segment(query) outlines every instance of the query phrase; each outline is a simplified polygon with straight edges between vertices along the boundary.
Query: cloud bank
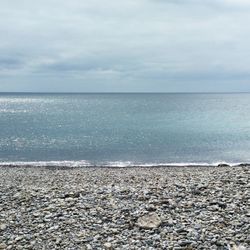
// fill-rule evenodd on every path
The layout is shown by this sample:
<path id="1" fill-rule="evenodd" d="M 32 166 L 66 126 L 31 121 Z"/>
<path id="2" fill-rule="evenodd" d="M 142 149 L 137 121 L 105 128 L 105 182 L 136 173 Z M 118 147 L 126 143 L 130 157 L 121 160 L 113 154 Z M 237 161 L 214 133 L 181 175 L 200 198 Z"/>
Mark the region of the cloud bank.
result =
<path id="1" fill-rule="evenodd" d="M 0 47 L 0 91 L 43 91 L 100 92 L 104 91 L 127 92 L 173 92 L 234 91 L 250 91 L 250 63 L 249 50 L 250 34 L 248 24 L 250 20 L 250 2 L 246 0 L 134 0 L 121 1 L 113 0 L 106 1 L 88 0 L 84 1 L 48 0 L 39 1 L 23 0 L 1 0 L 0 5 L 0 30 L 1 34 Z"/>

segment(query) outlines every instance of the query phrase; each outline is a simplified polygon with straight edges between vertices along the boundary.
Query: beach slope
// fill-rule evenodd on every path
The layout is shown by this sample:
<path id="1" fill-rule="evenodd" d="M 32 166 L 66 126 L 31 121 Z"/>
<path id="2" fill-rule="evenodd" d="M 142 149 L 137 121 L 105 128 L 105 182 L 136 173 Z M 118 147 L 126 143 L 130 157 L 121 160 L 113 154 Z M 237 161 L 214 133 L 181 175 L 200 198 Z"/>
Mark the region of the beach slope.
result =
<path id="1" fill-rule="evenodd" d="M 0 167 L 0 249 L 177 249 L 249 249 L 250 245 L 250 167 L 176 167 L 154 168 L 48 168 Z"/>

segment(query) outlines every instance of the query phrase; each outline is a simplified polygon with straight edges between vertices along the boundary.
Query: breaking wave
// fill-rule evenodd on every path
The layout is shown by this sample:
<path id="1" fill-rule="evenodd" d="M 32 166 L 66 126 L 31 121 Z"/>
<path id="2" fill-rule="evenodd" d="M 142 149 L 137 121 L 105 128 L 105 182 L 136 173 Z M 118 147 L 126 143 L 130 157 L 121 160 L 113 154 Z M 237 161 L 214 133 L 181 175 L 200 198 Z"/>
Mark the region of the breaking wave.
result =
<path id="1" fill-rule="evenodd" d="M 196 167 L 201 167 L 230 166 L 232 167 L 237 166 L 250 166 L 250 163 L 242 162 L 235 163 L 229 162 L 216 162 L 212 163 L 200 162 L 191 162 L 169 163 L 145 163 L 141 163 L 126 161 L 116 161 L 102 162 L 96 163 L 88 161 L 83 160 L 81 161 L 33 161 L 27 162 L 23 161 L 5 162 L 0 162 L 0 167 L 8 166 L 9 167 L 53 167 L 57 168 L 64 167 L 72 168 L 89 167 L 108 167 L 112 168 L 112 167 L 116 168 L 139 167 L 193 167 L 198 166 Z"/>

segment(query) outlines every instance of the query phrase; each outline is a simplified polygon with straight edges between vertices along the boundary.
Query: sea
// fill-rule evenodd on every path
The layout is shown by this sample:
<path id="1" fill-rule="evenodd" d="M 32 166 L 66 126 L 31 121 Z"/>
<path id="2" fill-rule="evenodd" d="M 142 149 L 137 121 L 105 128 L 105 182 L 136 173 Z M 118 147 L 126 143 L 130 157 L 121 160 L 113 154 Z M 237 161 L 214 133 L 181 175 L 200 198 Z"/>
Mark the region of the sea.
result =
<path id="1" fill-rule="evenodd" d="M 0 93 L 0 165 L 64 166 L 73 167 L 106 166 L 110 167 L 157 166 L 215 165 L 219 163 L 226 163 L 232 165 L 242 163 L 250 163 L 250 93 L 244 93 L 106 93 L 85 93 L 81 94 L 67 93 Z"/>

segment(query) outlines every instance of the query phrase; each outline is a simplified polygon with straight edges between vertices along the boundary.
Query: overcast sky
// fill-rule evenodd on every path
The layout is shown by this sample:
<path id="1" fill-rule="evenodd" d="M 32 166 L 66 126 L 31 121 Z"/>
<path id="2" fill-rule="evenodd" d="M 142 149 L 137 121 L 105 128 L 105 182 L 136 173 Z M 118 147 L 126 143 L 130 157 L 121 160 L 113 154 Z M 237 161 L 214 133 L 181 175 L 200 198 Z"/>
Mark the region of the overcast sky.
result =
<path id="1" fill-rule="evenodd" d="M 123 92 L 177 92 L 250 91 L 250 0 L 244 0 L 107 0 L 0 0 L 0 91 L 91 92 Z"/>

